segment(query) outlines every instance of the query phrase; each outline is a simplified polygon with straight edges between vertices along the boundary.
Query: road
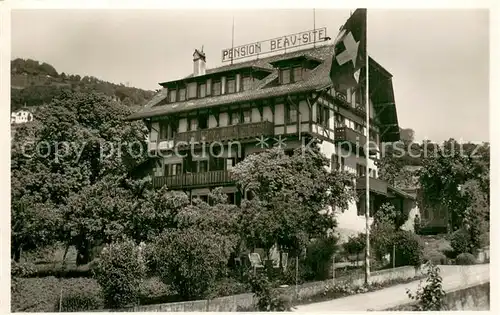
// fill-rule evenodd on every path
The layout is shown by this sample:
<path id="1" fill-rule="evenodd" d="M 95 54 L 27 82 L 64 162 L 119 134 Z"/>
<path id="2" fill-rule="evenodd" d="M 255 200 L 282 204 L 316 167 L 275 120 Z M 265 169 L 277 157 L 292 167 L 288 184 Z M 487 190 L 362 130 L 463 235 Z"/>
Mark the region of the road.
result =
<path id="1" fill-rule="evenodd" d="M 381 310 L 411 302 L 406 293 L 406 289 L 410 289 L 414 293 L 418 287 L 420 281 L 417 280 L 406 284 L 397 285 L 384 289 L 363 294 L 359 294 L 333 300 L 303 305 L 299 305 L 292 311 L 297 312 L 312 312 L 351 311 Z M 488 282 L 490 278 L 489 264 L 478 264 L 480 265 L 462 266 L 439 266 L 443 280 L 443 289 L 446 291 L 452 291 L 463 286 Z"/>

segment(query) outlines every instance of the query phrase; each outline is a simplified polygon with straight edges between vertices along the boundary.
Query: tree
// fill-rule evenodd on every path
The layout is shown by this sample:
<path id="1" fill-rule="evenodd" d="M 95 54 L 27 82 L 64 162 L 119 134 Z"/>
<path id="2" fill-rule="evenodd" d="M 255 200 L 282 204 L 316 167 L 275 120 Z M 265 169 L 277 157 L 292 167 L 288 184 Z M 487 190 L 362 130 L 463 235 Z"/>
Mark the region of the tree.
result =
<path id="1" fill-rule="evenodd" d="M 360 233 L 355 236 L 349 236 L 347 242 L 343 244 L 344 249 L 348 255 L 356 255 L 356 264 L 358 264 L 359 260 L 359 255 L 364 251 L 366 243 L 366 235 L 362 233 Z"/>
<path id="2" fill-rule="evenodd" d="M 140 285 L 145 276 L 146 267 L 141 253 L 142 249 L 129 239 L 124 241 L 112 242 L 103 249 L 100 255 L 95 272 L 96 279 L 103 290 L 103 293 L 107 306 L 112 308 L 132 306 L 138 304 Z"/>
<path id="3" fill-rule="evenodd" d="M 94 239 L 86 232 L 96 232 L 98 236 L 105 233 L 96 227 L 80 228 L 80 234 L 70 227 L 81 218 L 85 221 L 96 213 L 102 189 L 109 189 L 116 196 L 124 197 L 125 193 L 120 186 L 115 183 L 118 178 L 145 159 L 145 128 L 140 122 L 130 123 L 122 120 L 131 113 L 126 107 L 111 101 L 99 94 L 93 93 L 86 94 L 63 92 L 61 97 L 35 111 L 35 122 L 19 128 L 13 138 L 11 154 L 12 159 L 11 176 L 13 180 L 12 195 L 13 226 L 19 231 L 27 230 L 37 234 L 31 226 L 21 220 L 24 209 L 42 205 L 49 208 L 61 226 L 51 238 L 73 243 L 84 257 L 88 256 L 88 244 Z M 121 208 L 125 199 L 112 201 L 107 209 Z M 14 252 L 19 251 L 27 241 L 16 242 Z M 126 145 L 136 142 L 135 151 Z M 26 195 L 31 197 L 21 202 L 21 198 Z M 95 200 L 93 207 L 90 200 Z M 85 262 L 88 258 L 84 258 L 81 262 Z"/>
<path id="4" fill-rule="evenodd" d="M 276 148 L 264 151 L 259 154 L 251 155 L 237 165 L 233 170 L 234 177 L 240 190 L 250 192 L 254 197 L 250 200 L 243 200 L 242 205 L 242 232 L 249 247 L 263 246 L 267 252 L 275 243 L 280 251 L 287 250 L 295 256 L 303 249 L 311 238 L 319 238 L 327 235 L 335 227 L 334 212 L 332 208 L 345 209 L 348 203 L 355 198 L 355 194 L 351 186 L 353 176 L 343 172 L 334 171 L 328 172 L 329 160 L 319 151 L 319 147 L 316 143 L 310 149 L 298 148 L 291 157 L 284 154 L 283 150 Z"/>
<path id="5" fill-rule="evenodd" d="M 489 207 L 485 205 L 489 204 L 489 144 L 476 145 L 471 143 L 461 144 L 451 138 L 440 147 L 436 147 L 424 160 L 424 166 L 419 172 L 419 181 L 421 186 L 425 204 L 432 206 L 444 206 L 449 214 L 449 222 L 451 229 L 455 230 L 463 226 L 465 217 L 469 215 L 472 205 L 482 213 L 478 216 L 489 219 Z"/>
<path id="6" fill-rule="evenodd" d="M 155 237 L 149 263 L 150 269 L 155 271 L 163 282 L 172 286 L 185 299 L 205 298 L 217 280 L 226 275 L 228 260 L 237 247 L 240 233 L 239 220 L 240 213 L 235 205 L 227 205 L 227 197 L 223 198 L 222 189 L 214 189 L 209 196 L 211 205 L 199 199 L 193 200 L 192 204 L 184 204 L 184 200 L 179 193 L 168 198 L 170 204 L 168 208 L 178 210 L 169 212 L 168 216 L 172 219 L 160 235 Z"/>
<path id="7" fill-rule="evenodd" d="M 385 203 L 375 212 L 371 230 L 370 244 L 377 258 L 380 260 L 386 255 L 392 252 L 393 240 L 394 233 L 398 230 L 405 220 L 401 219 L 402 214 L 396 210 L 394 206 L 390 203 Z"/>

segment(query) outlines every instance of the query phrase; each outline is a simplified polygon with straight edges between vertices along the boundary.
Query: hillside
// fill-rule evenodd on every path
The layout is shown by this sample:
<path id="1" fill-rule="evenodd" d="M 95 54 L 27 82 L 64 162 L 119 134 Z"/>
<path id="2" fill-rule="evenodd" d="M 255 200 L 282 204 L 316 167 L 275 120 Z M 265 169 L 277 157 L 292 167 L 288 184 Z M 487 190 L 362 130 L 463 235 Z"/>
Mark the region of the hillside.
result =
<path id="1" fill-rule="evenodd" d="M 155 91 L 148 91 L 137 88 L 125 86 L 124 84 L 116 84 L 101 80 L 92 76 L 68 75 L 63 72 L 59 73 L 52 65 L 34 60 L 17 58 L 11 61 L 11 112 L 22 107 L 35 107 L 49 102 L 54 98 L 58 96 L 64 91 L 98 91 L 112 97 L 128 106 L 137 107 L 144 105 L 153 95 Z"/>

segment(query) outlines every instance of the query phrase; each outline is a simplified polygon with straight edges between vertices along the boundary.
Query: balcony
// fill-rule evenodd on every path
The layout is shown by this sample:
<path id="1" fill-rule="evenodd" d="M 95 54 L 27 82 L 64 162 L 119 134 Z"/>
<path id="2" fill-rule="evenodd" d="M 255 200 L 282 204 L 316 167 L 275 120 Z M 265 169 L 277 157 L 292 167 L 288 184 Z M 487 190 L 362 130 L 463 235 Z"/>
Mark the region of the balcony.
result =
<path id="1" fill-rule="evenodd" d="M 223 127 L 219 127 L 202 130 L 184 132 L 176 134 L 174 139 L 176 143 L 182 142 L 189 143 L 192 141 L 201 143 L 203 141 L 210 143 L 216 141 L 226 141 L 235 140 L 254 139 L 261 136 L 274 136 L 274 123 L 267 121 L 263 122 L 249 123 L 245 123 Z"/>
<path id="2" fill-rule="evenodd" d="M 386 181 L 379 179 L 370 177 L 369 180 L 369 191 L 375 193 L 375 194 L 387 196 L 387 190 L 388 184 Z M 366 176 L 361 177 L 357 178 L 356 183 L 356 189 L 359 190 L 366 190 Z"/>
<path id="3" fill-rule="evenodd" d="M 356 148 L 361 148 L 360 152 L 364 152 L 364 149 L 367 143 L 366 137 L 361 133 L 350 128 L 345 126 L 335 127 L 335 132 L 334 139 L 335 143 L 339 143 L 344 146 L 348 146 L 349 149 Z M 376 145 L 371 141 L 368 142 L 369 146 L 368 150 L 370 155 L 376 154 L 378 150 Z"/>
<path id="4" fill-rule="evenodd" d="M 153 182 L 154 187 L 157 188 L 164 186 L 166 186 L 170 189 L 178 189 L 191 188 L 213 186 L 222 186 L 229 185 L 233 183 L 229 171 L 222 171 L 212 171 L 200 173 L 188 173 L 172 176 L 166 176 L 154 177 Z"/>
<path id="5" fill-rule="evenodd" d="M 335 132 L 334 137 L 335 142 L 340 143 L 352 144 L 356 146 L 356 147 L 360 147 L 362 148 L 365 146 L 366 142 L 366 136 L 348 127 L 344 126 L 340 127 L 335 128 Z"/>

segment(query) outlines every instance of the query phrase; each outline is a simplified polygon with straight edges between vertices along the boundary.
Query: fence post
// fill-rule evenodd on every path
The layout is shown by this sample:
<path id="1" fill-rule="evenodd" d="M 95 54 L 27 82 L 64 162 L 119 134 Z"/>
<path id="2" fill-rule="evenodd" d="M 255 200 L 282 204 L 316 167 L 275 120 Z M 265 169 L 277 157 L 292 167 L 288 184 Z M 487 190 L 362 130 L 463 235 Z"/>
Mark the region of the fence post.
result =
<path id="1" fill-rule="evenodd" d="M 298 301 L 298 273 L 299 267 L 298 269 L 299 260 L 299 256 L 297 256 L 296 261 L 296 277 L 295 292 L 295 296 Z"/>
<path id="2" fill-rule="evenodd" d="M 395 244 L 393 244 L 393 270 L 395 267 Z"/>
<path id="3" fill-rule="evenodd" d="M 334 284 L 335 282 L 335 270 L 336 272 L 335 263 L 335 255 L 333 255 L 333 261 L 332 266 L 333 264 L 332 269 L 333 267 L 332 272 L 332 280 Z"/>
<path id="4" fill-rule="evenodd" d="M 62 290 L 63 292 L 62 286 L 60 292 L 59 307 L 59 312 L 61 312 L 62 306 Z"/>

